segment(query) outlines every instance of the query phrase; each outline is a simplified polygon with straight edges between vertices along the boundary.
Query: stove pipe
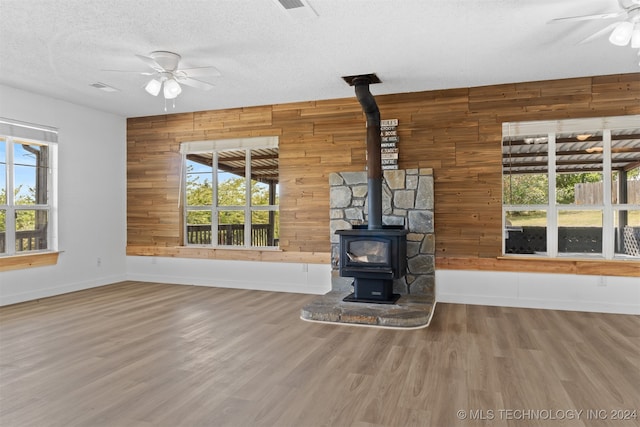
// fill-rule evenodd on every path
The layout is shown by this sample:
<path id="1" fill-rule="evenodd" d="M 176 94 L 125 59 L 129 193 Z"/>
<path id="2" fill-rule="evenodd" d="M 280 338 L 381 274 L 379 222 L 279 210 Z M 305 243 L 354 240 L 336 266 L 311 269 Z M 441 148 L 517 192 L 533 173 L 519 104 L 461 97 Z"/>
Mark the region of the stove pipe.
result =
<path id="1" fill-rule="evenodd" d="M 352 84 L 355 88 L 356 96 L 362 107 L 367 119 L 366 126 L 367 131 L 366 138 L 367 164 L 368 200 L 368 230 L 382 229 L 382 176 L 381 153 L 381 143 L 380 112 L 373 96 L 369 90 L 369 84 L 378 82 L 373 81 L 370 75 L 357 76 L 352 79 Z"/>

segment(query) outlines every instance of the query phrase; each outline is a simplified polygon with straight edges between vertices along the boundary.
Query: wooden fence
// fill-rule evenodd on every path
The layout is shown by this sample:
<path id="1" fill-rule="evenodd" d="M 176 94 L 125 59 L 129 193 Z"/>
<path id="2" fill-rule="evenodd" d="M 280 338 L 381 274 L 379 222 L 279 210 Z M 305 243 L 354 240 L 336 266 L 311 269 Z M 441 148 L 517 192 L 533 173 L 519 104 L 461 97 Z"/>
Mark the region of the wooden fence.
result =
<path id="1" fill-rule="evenodd" d="M 595 182 L 597 183 L 580 183 L 575 185 L 575 200 L 577 205 L 599 205 L 603 203 L 603 187 L 602 183 Z M 627 204 L 640 204 L 640 180 L 627 181 Z M 618 182 L 613 180 L 612 185 L 612 202 L 615 204 L 619 203 L 617 199 L 617 194 Z"/>

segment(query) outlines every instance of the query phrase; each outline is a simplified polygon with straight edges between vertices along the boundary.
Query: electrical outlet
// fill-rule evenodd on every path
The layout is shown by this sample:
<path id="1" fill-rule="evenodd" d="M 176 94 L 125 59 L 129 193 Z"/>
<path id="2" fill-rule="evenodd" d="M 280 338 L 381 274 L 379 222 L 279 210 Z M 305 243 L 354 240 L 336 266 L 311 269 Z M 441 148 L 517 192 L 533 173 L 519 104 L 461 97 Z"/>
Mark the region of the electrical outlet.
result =
<path id="1" fill-rule="evenodd" d="M 597 282 L 597 286 L 600 287 L 606 287 L 607 285 L 606 278 L 603 276 L 599 276 Z"/>

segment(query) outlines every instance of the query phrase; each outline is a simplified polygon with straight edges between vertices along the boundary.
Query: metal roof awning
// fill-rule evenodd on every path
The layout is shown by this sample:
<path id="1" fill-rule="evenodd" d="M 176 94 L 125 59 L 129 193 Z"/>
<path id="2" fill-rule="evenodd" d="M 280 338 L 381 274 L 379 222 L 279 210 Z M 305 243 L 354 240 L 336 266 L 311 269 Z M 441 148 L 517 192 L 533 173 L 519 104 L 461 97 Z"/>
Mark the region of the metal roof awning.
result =
<path id="1" fill-rule="evenodd" d="M 601 132 L 595 133 L 581 133 L 575 132 L 568 134 L 558 134 L 555 142 L 556 172 L 563 173 L 597 172 L 603 170 L 603 136 Z M 548 173 L 548 135 L 541 135 L 507 137 L 502 140 L 502 154 L 503 173 L 508 174 Z M 613 171 L 628 170 L 640 167 L 640 129 L 612 130 L 611 137 L 611 165 Z"/>
<path id="2" fill-rule="evenodd" d="M 279 180 L 278 148 L 265 148 L 261 149 L 252 149 L 251 154 L 251 179 L 261 182 L 277 184 Z M 217 167 L 219 171 L 233 174 L 244 177 L 246 169 L 246 158 L 244 150 L 226 150 L 218 152 L 218 163 Z M 199 153 L 187 154 L 188 159 L 195 162 L 211 166 L 213 161 L 213 153 L 208 153 Z"/>

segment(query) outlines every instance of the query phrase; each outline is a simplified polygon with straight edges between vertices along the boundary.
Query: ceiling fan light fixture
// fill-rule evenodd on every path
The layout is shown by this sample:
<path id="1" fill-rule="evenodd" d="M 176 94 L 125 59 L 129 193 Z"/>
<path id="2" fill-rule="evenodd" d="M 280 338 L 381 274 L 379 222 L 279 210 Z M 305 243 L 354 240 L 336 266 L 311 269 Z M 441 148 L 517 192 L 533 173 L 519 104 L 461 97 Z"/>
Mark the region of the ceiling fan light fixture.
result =
<path id="1" fill-rule="evenodd" d="M 151 79 L 147 84 L 145 87 L 145 91 L 154 96 L 158 95 L 162 86 L 162 84 L 159 80 L 155 79 Z"/>
<path id="2" fill-rule="evenodd" d="M 175 99 L 182 91 L 181 87 L 178 82 L 174 79 L 169 79 L 164 82 L 164 97 L 167 99 Z"/>
<path id="3" fill-rule="evenodd" d="M 632 38 L 632 34 L 634 29 L 634 24 L 628 21 L 624 21 L 617 24 L 615 28 L 612 32 L 608 40 L 613 44 L 617 46 L 626 46 Z"/>

